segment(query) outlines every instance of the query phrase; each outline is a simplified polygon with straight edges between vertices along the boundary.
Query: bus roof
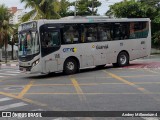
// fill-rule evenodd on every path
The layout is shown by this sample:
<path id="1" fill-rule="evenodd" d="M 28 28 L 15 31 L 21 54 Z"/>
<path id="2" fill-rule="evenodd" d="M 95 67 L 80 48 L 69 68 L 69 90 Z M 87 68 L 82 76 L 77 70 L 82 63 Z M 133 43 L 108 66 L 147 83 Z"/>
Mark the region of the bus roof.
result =
<path id="1" fill-rule="evenodd" d="M 42 24 L 57 23 L 94 23 L 109 22 L 131 22 L 138 21 L 136 22 L 141 21 L 150 21 L 150 19 L 148 18 L 110 18 L 107 16 L 67 16 L 69 17 L 65 17 L 60 19 L 42 19 L 30 21 L 22 23 L 22 25 L 27 23 L 34 22 L 34 21 L 39 23 Z"/>
<path id="2" fill-rule="evenodd" d="M 150 21 L 150 19 L 148 18 L 110 18 L 107 16 L 88 16 L 82 17 L 84 16 L 79 16 L 73 17 L 75 16 L 68 16 L 70 17 L 66 17 L 59 19 L 49 20 L 45 19 L 39 20 L 37 21 L 43 21 L 45 23 L 92 23 L 107 22 L 125 22 L 140 21 Z"/>

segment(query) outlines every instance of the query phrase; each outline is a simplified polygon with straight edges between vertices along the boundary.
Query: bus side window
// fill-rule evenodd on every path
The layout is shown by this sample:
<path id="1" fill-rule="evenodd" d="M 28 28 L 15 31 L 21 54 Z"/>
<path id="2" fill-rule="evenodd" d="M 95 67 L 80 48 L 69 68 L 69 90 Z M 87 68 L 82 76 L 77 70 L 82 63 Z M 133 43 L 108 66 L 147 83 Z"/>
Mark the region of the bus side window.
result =
<path id="1" fill-rule="evenodd" d="M 105 23 L 107 24 L 99 24 L 98 27 L 98 33 L 99 41 L 110 41 L 111 39 L 110 31 L 110 27 L 109 24 Z"/>
<path id="2" fill-rule="evenodd" d="M 78 26 L 76 25 L 66 25 L 63 30 L 63 34 L 64 44 L 72 44 L 80 42 L 79 41 L 79 35 Z"/>
<path id="3" fill-rule="evenodd" d="M 97 40 L 97 25 L 95 24 L 89 24 L 85 26 L 86 32 L 86 42 L 96 42 Z"/>
<path id="4" fill-rule="evenodd" d="M 111 31 L 113 40 L 124 40 L 129 38 L 129 34 L 128 30 L 129 32 L 128 27 L 127 25 L 129 24 L 125 23 L 115 23 L 111 26 L 113 26 L 112 29 L 112 33 Z"/>
<path id="5" fill-rule="evenodd" d="M 133 36 L 132 34 L 134 34 L 134 37 L 135 39 L 142 38 L 146 38 L 148 35 L 148 27 L 146 22 L 134 22 L 130 23 L 130 37 L 132 35 Z"/>
<path id="6" fill-rule="evenodd" d="M 44 33 L 44 37 L 42 42 L 42 46 L 45 47 L 50 47 L 59 46 L 60 45 L 59 32 L 55 31 L 49 31 L 51 32 L 46 32 Z"/>
<path id="7" fill-rule="evenodd" d="M 81 35 L 81 43 L 85 43 L 86 41 L 86 31 L 87 31 L 83 23 L 80 27 Z"/>

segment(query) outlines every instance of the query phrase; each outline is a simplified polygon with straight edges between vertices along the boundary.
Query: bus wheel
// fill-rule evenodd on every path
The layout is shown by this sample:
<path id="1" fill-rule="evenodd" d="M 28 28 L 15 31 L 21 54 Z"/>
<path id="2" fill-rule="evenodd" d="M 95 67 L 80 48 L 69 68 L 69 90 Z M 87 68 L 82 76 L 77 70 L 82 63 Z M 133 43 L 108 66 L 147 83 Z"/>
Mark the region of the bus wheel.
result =
<path id="1" fill-rule="evenodd" d="M 70 58 L 66 60 L 64 64 L 64 73 L 67 74 L 73 74 L 77 72 L 78 66 L 76 60 L 75 60 L 71 58 Z"/>
<path id="2" fill-rule="evenodd" d="M 125 52 L 120 52 L 118 56 L 116 65 L 120 67 L 121 67 L 125 66 L 129 64 L 129 55 Z"/>

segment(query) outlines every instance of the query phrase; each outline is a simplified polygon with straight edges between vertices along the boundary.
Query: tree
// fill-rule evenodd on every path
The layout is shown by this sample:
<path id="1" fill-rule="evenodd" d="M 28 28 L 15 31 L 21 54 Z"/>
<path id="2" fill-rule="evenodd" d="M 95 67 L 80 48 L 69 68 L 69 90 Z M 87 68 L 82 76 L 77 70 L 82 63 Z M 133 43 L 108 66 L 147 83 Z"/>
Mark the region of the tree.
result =
<path id="1" fill-rule="evenodd" d="M 150 6 L 156 7 L 160 7 L 159 4 L 160 4 L 160 0 L 137 0 L 140 2 L 144 4 L 148 4 Z"/>
<path id="2" fill-rule="evenodd" d="M 55 1 L 51 0 L 21 0 L 22 4 L 23 2 L 26 3 L 25 8 L 31 8 L 32 10 L 23 16 L 22 19 L 23 22 L 28 20 L 32 18 L 35 19 L 55 19 L 60 18 L 60 15 L 58 13 L 60 9 L 58 0 L 53 0 Z"/>
<path id="3" fill-rule="evenodd" d="M 151 24 L 152 28 L 152 46 L 155 47 L 160 48 L 160 0 L 140 0 L 138 1 L 145 5 L 147 4 L 149 6 L 155 9 L 156 9 L 156 10 L 155 14 L 152 14 L 152 17 L 150 17 L 152 21 L 151 22 L 152 26 Z"/>
<path id="4" fill-rule="evenodd" d="M 15 43 L 18 43 L 18 24 L 16 24 L 12 26 L 13 30 L 13 32 L 10 36 L 10 40 L 9 38 L 10 41 L 8 41 L 8 44 L 11 45 L 11 49 L 12 47 L 11 51 L 12 49 L 11 56 L 12 61 L 14 58 L 14 47 Z"/>
<path id="5" fill-rule="evenodd" d="M 70 6 L 74 5 L 67 0 L 60 0 L 59 4 L 60 8 L 59 14 L 61 17 L 72 16 L 74 15 L 74 12 L 73 11 L 69 11 Z"/>
<path id="6" fill-rule="evenodd" d="M 98 8 L 97 7 L 101 6 L 101 2 L 100 2 L 97 0 L 90 0 L 89 3 L 89 7 L 91 11 L 92 16 L 93 15 L 97 15 Z"/>
<path id="7" fill-rule="evenodd" d="M 151 11 L 150 10 L 151 13 L 149 14 L 152 14 L 152 17 L 150 17 L 154 23 L 160 23 L 160 0 L 139 0 L 139 3 L 140 1 L 143 5 L 147 5 L 155 9 L 156 9 L 155 15 L 154 13 L 153 15 Z"/>
<path id="8" fill-rule="evenodd" d="M 4 44 L 5 50 L 5 59 L 6 57 L 5 62 L 7 62 L 7 54 L 6 49 L 8 44 L 9 36 L 9 35 L 13 33 L 13 30 L 10 24 L 9 23 L 9 19 L 10 19 L 12 15 L 9 13 L 8 8 L 3 5 L 0 5 L 0 48 L 2 52 L 2 47 Z M 2 60 L 2 53 L 1 51 L 0 60 Z"/>
<path id="9" fill-rule="evenodd" d="M 84 15 L 97 15 L 97 11 L 98 11 L 97 7 L 101 6 L 101 2 L 100 2 L 97 0 L 78 0 L 76 3 L 76 14 L 79 15 L 83 16 Z"/>
<path id="10" fill-rule="evenodd" d="M 116 17 L 121 18 L 119 17 L 135 18 L 144 17 L 148 17 L 153 18 L 151 17 L 155 16 L 156 12 L 156 9 L 155 8 L 150 6 L 146 4 L 142 4 L 141 2 L 136 2 L 135 0 L 132 0 L 128 1 L 123 1 L 110 6 L 110 10 L 108 11 L 107 11 L 106 15 L 114 15 Z"/>
<path id="11" fill-rule="evenodd" d="M 134 17 L 132 18 L 146 17 L 151 19 L 152 33 L 152 42 L 154 45 L 155 46 L 160 45 L 160 31 L 159 33 L 160 29 L 160 0 L 137 0 L 139 1 L 131 0 L 125 0 L 125 1 L 117 3 L 113 5 L 111 5 L 109 11 L 107 11 L 106 15 L 114 15 L 116 17 L 125 17 L 129 18 Z"/>

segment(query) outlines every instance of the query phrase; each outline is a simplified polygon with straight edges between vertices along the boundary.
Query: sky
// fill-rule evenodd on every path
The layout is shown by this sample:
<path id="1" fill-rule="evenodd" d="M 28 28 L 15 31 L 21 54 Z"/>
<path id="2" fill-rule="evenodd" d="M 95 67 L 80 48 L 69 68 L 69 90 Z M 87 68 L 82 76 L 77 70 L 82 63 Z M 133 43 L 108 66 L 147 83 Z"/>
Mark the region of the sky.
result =
<path id="1" fill-rule="evenodd" d="M 98 0 L 102 3 L 101 7 L 98 8 L 98 12 L 100 15 L 104 15 L 105 14 L 108 9 L 109 11 L 109 5 L 111 5 L 117 2 L 123 1 L 121 0 L 107 0 L 109 1 L 105 0 Z M 0 0 L 0 4 L 4 4 L 8 7 L 18 7 L 20 9 L 25 9 L 24 6 L 25 4 L 24 3 L 20 3 L 20 0 Z M 76 1 L 74 0 L 68 0 L 71 1 Z M 30 9 L 25 10 L 27 11 Z"/>

